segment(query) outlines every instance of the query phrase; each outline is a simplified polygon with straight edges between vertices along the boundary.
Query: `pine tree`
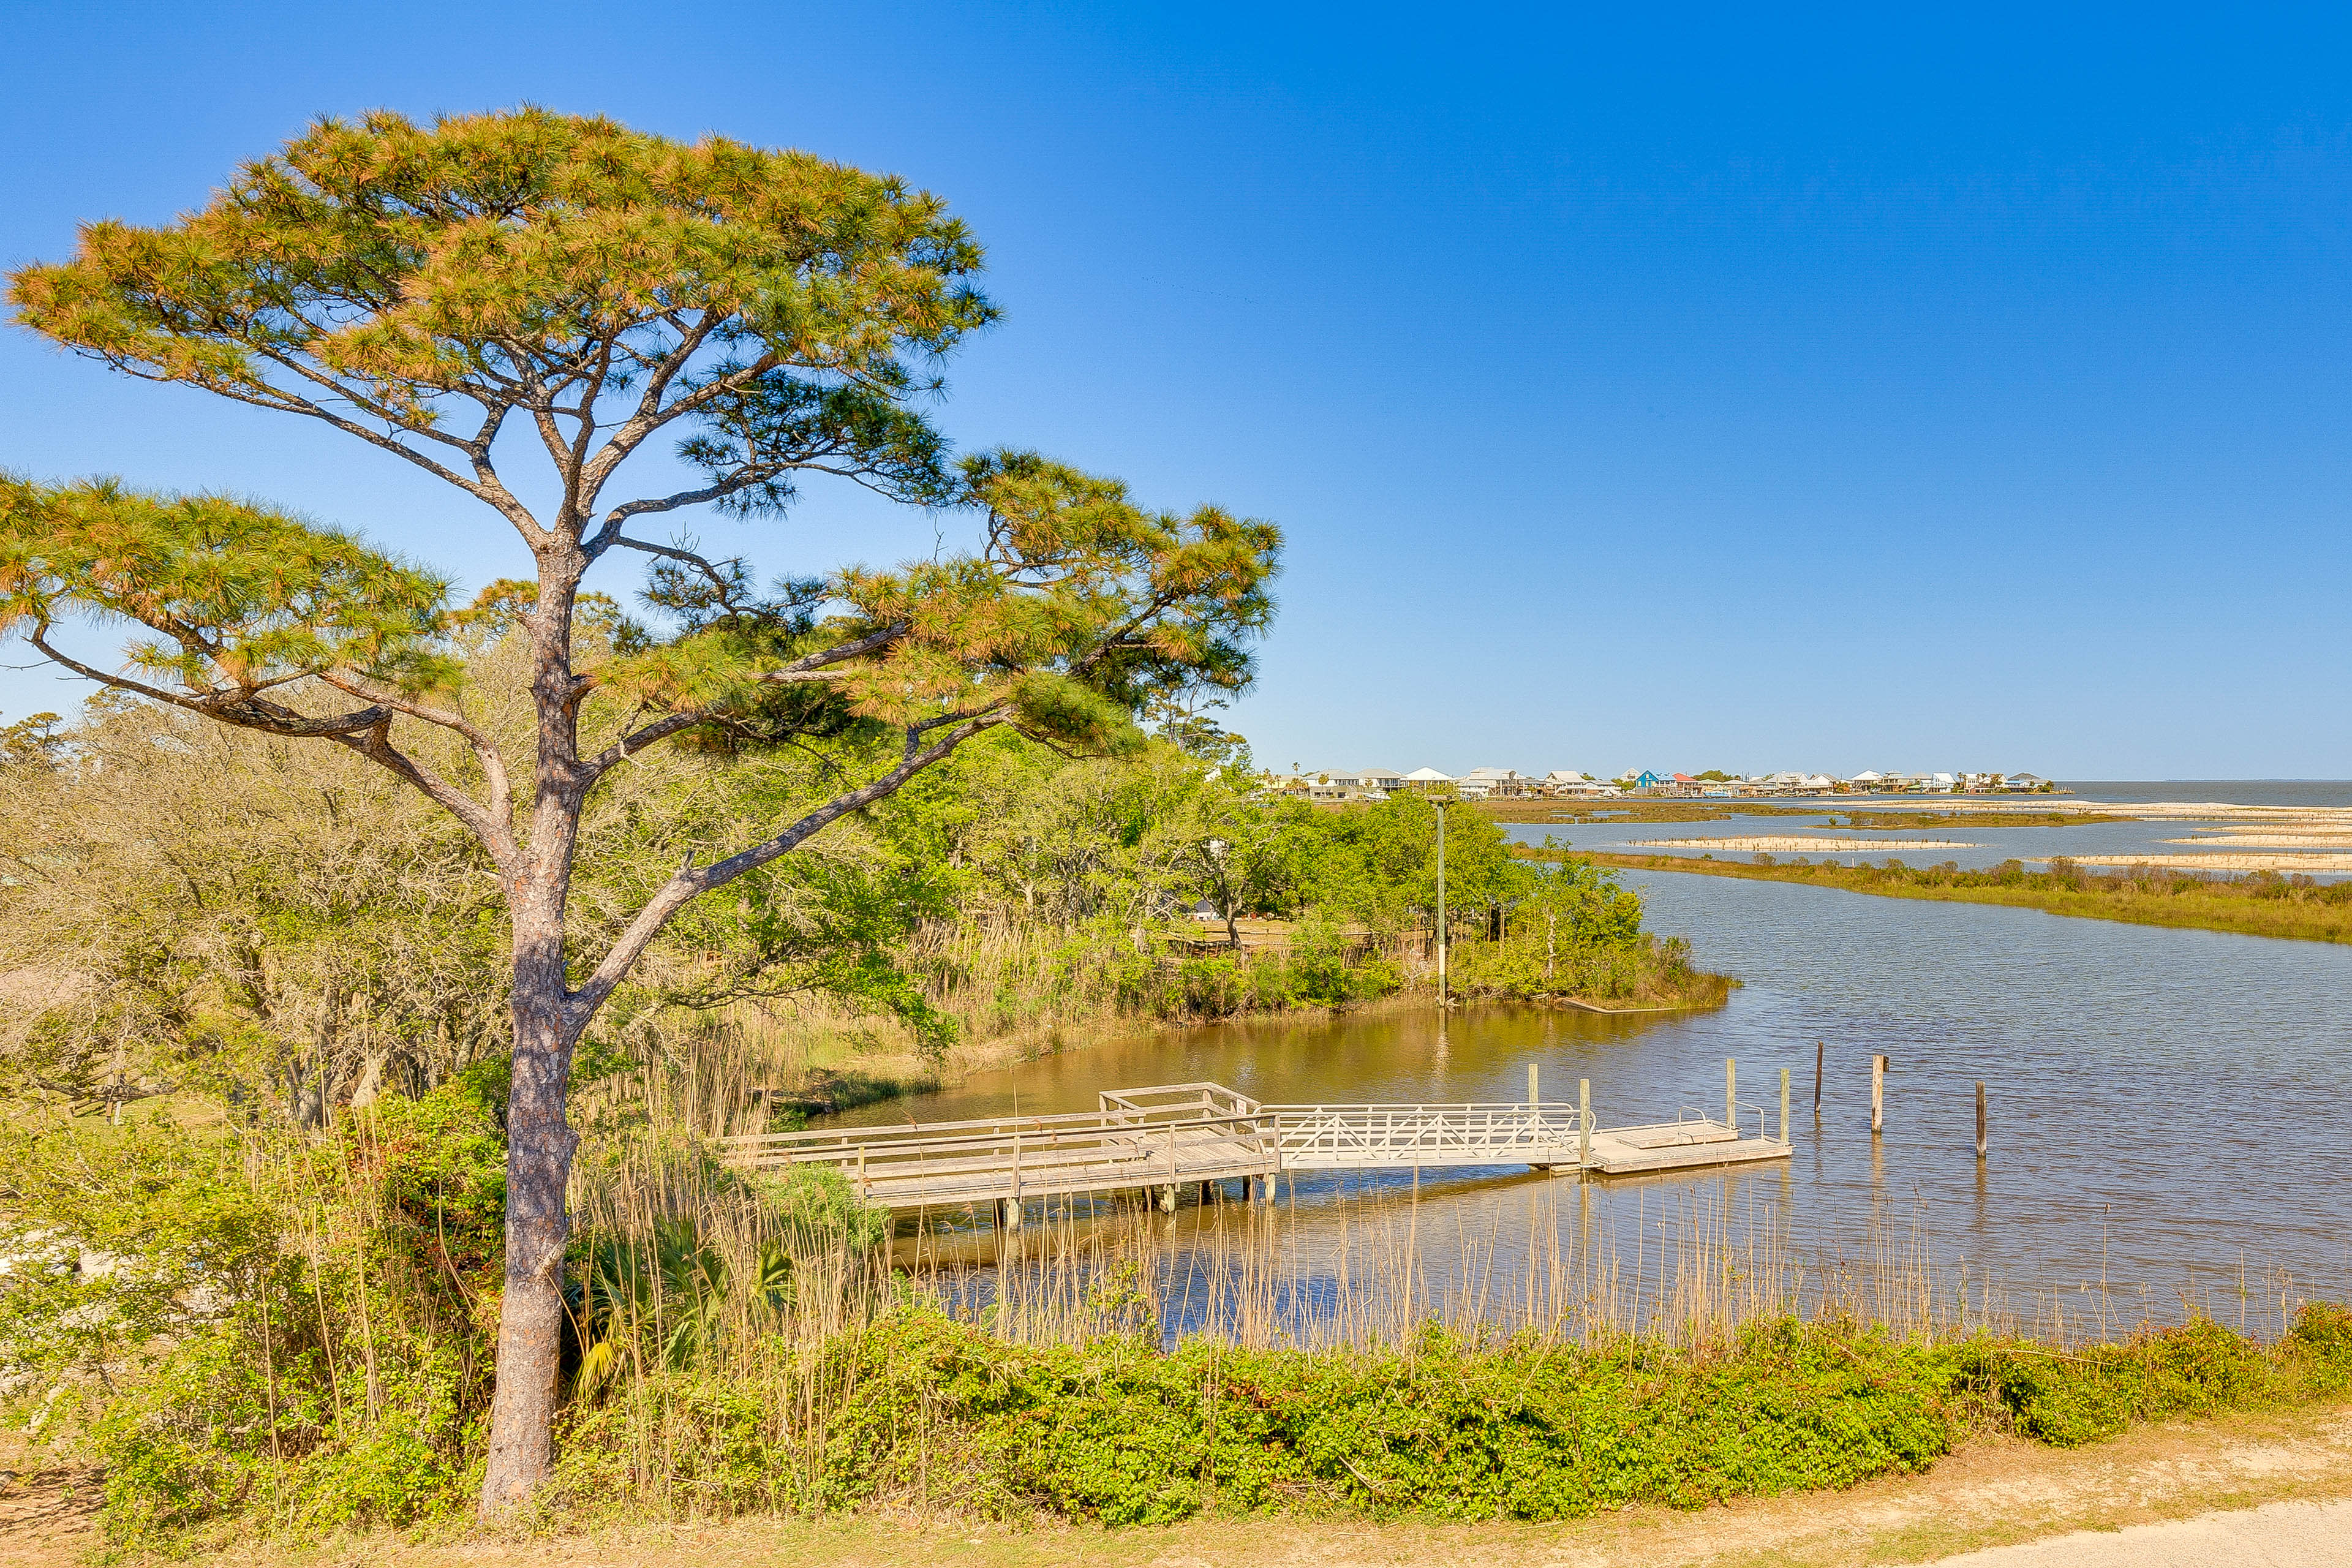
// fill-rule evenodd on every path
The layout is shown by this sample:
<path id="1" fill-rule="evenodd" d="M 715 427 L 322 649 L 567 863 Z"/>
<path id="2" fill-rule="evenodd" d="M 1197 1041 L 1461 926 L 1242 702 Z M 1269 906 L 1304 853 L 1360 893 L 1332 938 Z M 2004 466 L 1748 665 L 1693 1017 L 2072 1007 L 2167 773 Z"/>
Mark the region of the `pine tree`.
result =
<path id="1" fill-rule="evenodd" d="M 1071 749 L 1114 745 L 1144 703 L 1175 688 L 1245 686 L 1280 544 L 1276 528 L 1207 507 L 1181 516 L 1143 510 L 1120 484 L 1022 452 L 951 460 L 922 406 L 940 386 L 932 366 L 996 313 L 974 285 L 982 251 L 937 197 L 818 157 L 709 137 L 692 145 L 530 108 L 419 124 L 391 113 L 319 122 L 170 226 L 86 225 L 72 259 L 15 271 L 9 294 L 19 323 L 122 371 L 318 421 L 453 486 L 509 523 L 532 557 L 533 574 L 485 596 L 529 637 L 535 741 L 511 759 L 468 711 L 445 579 L 346 533 L 228 495 L 141 495 L 112 482 L 0 484 L 0 621 L 84 677 L 226 723 L 347 748 L 393 773 L 463 822 L 497 867 L 511 925 L 512 1065 L 506 1268 L 484 1510 L 522 1502 L 547 1471 L 557 1375 L 567 1177 L 574 1146 L 564 1091 L 574 1043 L 649 943 L 680 908 L 887 795 L 976 734 L 1006 725 Z M 721 860 L 679 866 L 604 952 L 567 952 L 565 910 L 583 805 L 607 773 L 646 748 L 689 733 L 764 744 L 853 724 L 893 728 L 896 762 Z M 969 509 L 981 523 L 973 552 L 760 587 L 745 564 L 644 533 L 652 520 L 694 507 L 776 516 L 808 473 L 839 476 L 908 506 Z M 583 574 L 616 550 L 646 554 L 665 632 L 587 671 L 573 658 Z M 51 636 L 60 618 L 96 613 L 143 627 L 119 670 L 76 660 Z M 700 476 L 686 488 L 630 494 L 623 468 L 661 437 Z M 597 688 L 635 703 L 636 720 L 602 746 L 583 741 L 581 706 Z M 457 736 L 473 766 L 436 772 L 403 742 L 420 725 Z"/>

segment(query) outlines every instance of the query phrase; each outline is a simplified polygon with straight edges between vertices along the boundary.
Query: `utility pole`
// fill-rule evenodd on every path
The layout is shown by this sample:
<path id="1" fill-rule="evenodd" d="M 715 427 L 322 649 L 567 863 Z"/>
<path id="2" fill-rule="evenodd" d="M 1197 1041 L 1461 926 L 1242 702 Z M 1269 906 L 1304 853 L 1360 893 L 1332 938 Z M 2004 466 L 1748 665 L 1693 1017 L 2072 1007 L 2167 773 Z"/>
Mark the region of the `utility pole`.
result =
<path id="1" fill-rule="evenodd" d="M 1440 795 L 1433 802 L 1437 816 L 1436 859 L 1437 872 L 1437 902 L 1436 923 L 1437 961 L 1442 1008 L 1449 1005 L 1445 865 L 1445 837 L 1446 809 L 1451 800 Z"/>

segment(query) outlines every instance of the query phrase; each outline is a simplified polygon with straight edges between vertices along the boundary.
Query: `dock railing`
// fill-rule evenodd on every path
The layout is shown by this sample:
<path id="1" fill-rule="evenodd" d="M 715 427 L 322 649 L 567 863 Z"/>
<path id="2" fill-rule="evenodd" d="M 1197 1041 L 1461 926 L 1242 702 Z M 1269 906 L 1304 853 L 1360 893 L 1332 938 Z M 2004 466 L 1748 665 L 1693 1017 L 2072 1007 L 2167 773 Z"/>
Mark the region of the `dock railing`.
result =
<path id="1" fill-rule="evenodd" d="M 1553 1164 L 1576 1163 L 1582 1114 L 1574 1103 L 1515 1101 L 1412 1104 L 1280 1104 L 1262 1108 L 1274 1123 L 1284 1169 L 1509 1163 Z"/>
<path id="2" fill-rule="evenodd" d="M 752 1171 L 802 1164 L 832 1165 L 852 1179 L 861 1198 L 949 1204 L 998 1200 L 1271 1174 L 1276 1155 L 1270 1121 L 1255 1102 L 1214 1085 L 1194 1084 L 1103 1095 L 1097 1111 L 995 1117 L 900 1126 L 888 1124 L 736 1136 L 719 1140 L 722 1160 Z"/>

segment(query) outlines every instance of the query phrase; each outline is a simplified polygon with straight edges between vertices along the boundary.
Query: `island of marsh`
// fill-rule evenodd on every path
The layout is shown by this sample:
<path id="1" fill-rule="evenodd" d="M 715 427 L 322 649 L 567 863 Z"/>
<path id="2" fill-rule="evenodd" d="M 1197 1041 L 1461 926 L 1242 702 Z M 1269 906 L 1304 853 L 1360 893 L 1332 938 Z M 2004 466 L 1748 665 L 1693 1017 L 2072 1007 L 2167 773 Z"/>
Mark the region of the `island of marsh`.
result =
<path id="1" fill-rule="evenodd" d="M 1784 882 L 1891 897 L 2032 908 L 2059 915 L 2306 941 L 2352 942 L 2352 881 L 2321 883 L 2310 878 L 2265 870 L 2239 875 L 2203 873 L 2173 866 L 2139 863 L 2103 873 L 2060 857 L 2044 871 L 2031 871 L 2016 859 L 1985 869 L 1963 869 L 1952 864 L 1914 868 L 1891 860 L 1881 866 L 1780 860 L 1767 853 L 1745 861 L 1520 845 L 1516 852 L 1534 861 L 1585 861 L 1613 868 Z"/>

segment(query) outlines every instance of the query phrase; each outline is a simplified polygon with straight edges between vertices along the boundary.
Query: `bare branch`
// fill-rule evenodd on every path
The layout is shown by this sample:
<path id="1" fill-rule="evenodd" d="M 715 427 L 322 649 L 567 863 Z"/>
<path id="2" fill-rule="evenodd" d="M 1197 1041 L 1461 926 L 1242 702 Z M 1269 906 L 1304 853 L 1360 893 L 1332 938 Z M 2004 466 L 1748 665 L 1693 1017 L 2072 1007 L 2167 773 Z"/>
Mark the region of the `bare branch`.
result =
<path id="1" fill-rule="evenodd" d="M 398 439 L 283 388 L 267 384 L 267 395 L 230 384 L 208 385 L 206 389 L 250 405 L 310 416 L 403 458 L 495 508 L 530 539 L 542 539 L 548 533 L 522 503 L 505 487 L 488 460 L 489 445 L 505 410 L 487 402 L 485 426 L 472 437 L 462 437 L 397 420 L 387 414 L 379 416 L 406 433 L 440 442 L 467 453 L 477 477 L 470 479 Z M 264 356 L 364 407 L 339 384 L 305 370 L 299 363 L 274 354 Z M 142 379 L 170 381 L 171 377 L 142 375 Z"/>
<path id="2" fill-rule="evenodd" d="M 1005 721 L 1006 710 L 1000 706 L 967 719 L 931 744 L 917 749 L 910 731 L 908 750 L 898 765 L 859 788 L 835 797 L 771 838 L 706 867 L 683 866 L 642 908 L 583 985 L 572 992 L 567 1004 L 573 1018 L 583 1026 L 608 997 L 667 921 L 692 899 L 778 858 L 842 816 L 887 796 L 916 773 L 946 756 L 965 741 Z"/>
<path id="3" fill-rule="evenodd" d="M 344 672 L 329 672 L 320 677 L 326 684 L 431 724 L 449 730 L 466 741 L 483 770 L 488 798 L 485 807 L 488 818 L 509 854 L 512 851 L 513 826 L 511 784 L 505 759 L 489 736 L 464 714 L 422 703 L 380 682 Z"/>
<path id="4" fill-rule="evenodd" d="M 390 744 L 391 716 L 387 713 L 380 724 L 361 734 L 340 733 L 331 738 L 403 779 L 455 816 L 470 830 L 503 876 L 510 875 L 520 856 L 509 825 L 473 798 Z"/>
<path id="5" fill-rule="evenodd" d="M 751 384 L 784 363 L 782 355 L 770 353 L 739 370 L 716 377 L 664 407 L 659 402 L 659 395 L 692 356 L 683 344 L 668 357 L 650 382 L 635 415 L 619 426 L 583 472 L 581 504 L 590 504 L 615 468 L 656 430 L 719 397 Z M 705 328 L 694 340 L 697 347 L 709 329 Z"/>
<path id="6" fill-rule="evenodd" d="M 510 826 L 464 793 L 391 746 L 388 734 L 394 705 L 381 702 L 355 713 L 318 718 L 260 698 L 257 689 L 199 696 L 175 692 L 95 668 L 61 652 L 46 640 L 47 625 L 26 633 L 28 642 L 47 658 L 89 679 L 226 724 L 292 739 L 326 739 L 370 758 L 424 793 L 465 824 L 504 872 L 517 854 Z M 492 784 L 494 798 L 506 788 L 502 763 Z"/>
<path id="7" fill-rule="evenodd" d="M 227 723 L 290 738 L 332 737 L 362 731 L 385 721 L 391 715 L 383 707 L 373 707 L 356 713 L 326 718 L 310 717 L 258 698 L 259 688 L 201 696 L 178 693 L 89 666 L 57 649 L 46 640 L 47 624 L 26 633 L 27 641 L 45 657 L 89 679 Z"/>

